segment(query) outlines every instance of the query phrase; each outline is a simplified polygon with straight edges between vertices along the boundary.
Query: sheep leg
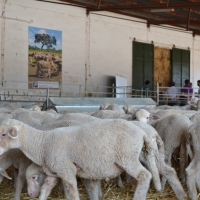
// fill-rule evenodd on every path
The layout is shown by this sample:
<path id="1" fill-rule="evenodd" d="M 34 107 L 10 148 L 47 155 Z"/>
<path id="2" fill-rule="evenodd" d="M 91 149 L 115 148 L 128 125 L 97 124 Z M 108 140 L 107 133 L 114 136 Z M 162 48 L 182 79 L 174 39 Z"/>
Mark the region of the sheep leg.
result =
<path id="1" fill-rule="evenodd" d="M 186 141 L 183 136 L 181 143 L 180 150 L 180 165 L 179 178 L 182 183 L 185 182 L 185 170 L 188 164 L 188 158 L 186 146 Z"/>
<path id="2" fill-rule="evenodd" d="M 39 198 L 39 200 L 46 200 L 48 197 L 51 191 L 57 183 L 58 182 L 58 178 L 57 177 L 47 176 L 45 179 L 44 184 L 42 186 Z"/>
<path id="3" fill-rule="evenodd" d="M 66 180 L 64 179 L 63 178 L 63 183 L 65 195 L 67 199 L 68 200 L 80 200 L 78 191 L 77 184 L 76 176 L 70 173 L 67 175 L 69 175 Z"/>
<path id="4" fill-rule="evenodd" d="M 134 182 L 133 181 L 130 175 L 126 173 L 125 172 L 126 178 L 127 183 L 136 183 Z"/>
<path id="5" fill-rule="evenodd" d="M 98 191 L 100 191 L 98 193 L 99 199 L 102 199 L 103 196 L 101 186 L 101 181 L 98 182 L 98 189 L 99 187 Z"/>
<path id="6" fill-rule="evenodd" d="M 124 186 L 120 175 L 118 176 L 117 177 L 117 186 L 120 188 L 124 188 Z"/>
<path id="7" fill-rule="evenodd" d="M 172 152 L 170 152 L 167 156 L 166 154 L 165 160 L 168 162 L 165 162 L 169 165 L 167 166 L 171 166 L 171 164 Z M 162 189 L 161 190 L 162 193 L 164 190 L 167 179 L 165 176 L 162 176 L 161 185 Z"/>
<path id="8" fill-rule="evenodd" d="M 186 168 L 187 184 L 188 189 L 189 193 L 189 198 L 190 196 L 191 200 L 197 200 L 197 196 L 196 183 L 195 177 L 196 173 L 199 169 L 200 167 L 200 163 L 195 162 L 199 160 L 199 158 L 198 157 L 194 157 L 192 161 L 188 167 Z"/>
<path id="9" fill-rule="evenodd" d="M 85 187 L 87 191 L 88 195 L 90 199 L 91 200 L 98 200 L 102 198 L 101 186 L 100 182 L 102 181 L 98 180 L 95 180 L 81 179 L 81 180 Z"/>
<path id="10" fill-rule="evenodd" d="M 18 169 L 16 169 L 16 168 L 12 166 L 11 168 L 12 172 L 11 170 L 12 179 L 14 184 L 14 188 L 16 188 L 16 184 L 17 178 L 19 171 L 18 173 Z"/>
<path id="11" fill-rule="evenodd" d="M 180 183 L 175 170 L 171 167 L 166 164 L 162 159 L 159 159 L 159 155 L 158 154 L 156 161 L 157 159 L 157 166 L 159 171 L 161 175 L 167 179 L 169 183 L 176 195 L 179 200 L 187 199 L 187 196 L 183 189 L 182 185 Z"/>
<path id="12" fill-rule="evenodd" d="M 26 177 L 25 179 L 25 170 L 19 170 L 19 171 L 16 181 L 16 187 L 14 196 L 14 200 L 20 200 L 21 192 L 25 182 Z"/>
<path id="13" fill-rule="evenodd" d="M 197 172 L 195 177 L 196 181 L 196 185 L 198 190 L 200 191 L 200 170 L 197 171 L 199 172 Z"/>
<path id="14" fill-rule="evenodd" d="M 135 178 L 138 182 L 134 195 L 133 200 L 144 200 L 146 199 L 146 195 L 148 191 L 149 187 L 150 181 L 152 177 L 151 173 L 142 166 L 140 162 L 135 159 L 137 158 L 134 158 L 133 161 L 130 162 L 130 160 L 123 160 L 119 163 L 116 163 L 125 170 L 130 176 Z M 134 166 L 133 164 L 134 162 Z"/>

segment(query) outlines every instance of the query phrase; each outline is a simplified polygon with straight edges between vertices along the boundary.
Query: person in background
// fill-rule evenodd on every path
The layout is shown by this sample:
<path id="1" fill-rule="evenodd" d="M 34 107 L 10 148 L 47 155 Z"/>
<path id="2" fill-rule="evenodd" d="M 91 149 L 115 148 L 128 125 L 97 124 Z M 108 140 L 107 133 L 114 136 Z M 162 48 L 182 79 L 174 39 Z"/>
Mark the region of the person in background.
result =
<path id="1" fill-rule="evenodd" d="M 194 94 L 199 98 L 200 98 L 200 80 L 197 80 L 197 85 L 199 88 L 198 87 L 198 92 Z"/>
<path id="2" fill-rule="evenodd" d="M 166 91 L 168 101 L 168 105 L 173 106 L 179 105 L 178 101 L 179 97 L 178 92 L 179 94 L 179 90 L 175 87 L 175 82 L 172 82 L 171 84 L 171 88 L 170 86 Z"/>
<path id="3" fill-rule="evenodd" d="M 193 91 L 191 99 L 195 98 L 195 95 Z M 189 84 L 191 87 L 191 89 L 193 85 L 191 81 Z"/>
<path id="4" fill-rule="evenodd" d="M 149 94 L 149 92 L 151 89 L 150 85 L 150 81 L 148 80 L 146 80 L 145 83 L 146 84 L 139 89 L 143 91 L 143 95 L 147 97 L 151 96 L 151 94 Z"/>
<path id="5" fill-rule="evenodd" d="M 193 92 L 193 90 L 190 84 L 190 80 L 188 79 L 185 80 L 185 84 L 184 86 L 181 90 L 181 94 L 182 93 L 180 97 L 180 106 L 188 105 L 187 104 L 190 99 L 191 99 Z"/>

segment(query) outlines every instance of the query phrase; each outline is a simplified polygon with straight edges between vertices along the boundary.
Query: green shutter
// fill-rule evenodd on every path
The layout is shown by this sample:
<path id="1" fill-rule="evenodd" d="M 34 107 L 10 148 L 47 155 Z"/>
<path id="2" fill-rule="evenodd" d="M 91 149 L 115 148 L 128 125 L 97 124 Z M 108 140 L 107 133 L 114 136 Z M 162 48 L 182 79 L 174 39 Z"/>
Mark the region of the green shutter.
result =
<path id="1" fill-rule="evenodd" d="M 184 86 L 185 83 L 184 83 L 186 79 L 190 79 L 190 52 L 189 50 L 185 50 L 174 48 L 172 50 L 172 81 L 174 81 L 175 82 L 177 87 L 181 87 Z"/>
<path id="2" fill-rule="evenodd" d="M 152 88 L 154 80 L 153 74 L 154 76 L 154 45 L 145 43 L 137 42 L 134 41 L 133 44 L 133 54 L 132 59 L 133 57 L 132 66 L 132 88 L 135 89 L 139 89 L 143 86 L 145 81 L 148 80 L 150 80 L 151 84 L 151 88 L 154 89 Z"/>

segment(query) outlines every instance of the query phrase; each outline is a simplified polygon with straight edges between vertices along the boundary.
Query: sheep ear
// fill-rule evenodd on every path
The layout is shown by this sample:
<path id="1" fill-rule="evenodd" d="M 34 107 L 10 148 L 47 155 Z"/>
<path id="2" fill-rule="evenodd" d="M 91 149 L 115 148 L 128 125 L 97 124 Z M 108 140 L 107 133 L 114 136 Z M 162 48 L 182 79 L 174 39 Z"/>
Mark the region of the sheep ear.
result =
<path id="1" fill-rule="evenodd" d="M 160 117 L 156 115 L 150 115 L 150 119 L 155 120 L 161 119 L 160 118 Z"/>
<path id="2" fill-rule="evenodd" d="M 13 127 L 9 130 L 8 135 L 8 136 L 14 139 L 18 137 L 18 131 L 16 127 Z"/>
<path id="3" fill-rule="evenodd" d="M 0 168 L 0 174 L 5 177 L 9 179 L 12 179 L 7 173 L 4 169 Z"/>

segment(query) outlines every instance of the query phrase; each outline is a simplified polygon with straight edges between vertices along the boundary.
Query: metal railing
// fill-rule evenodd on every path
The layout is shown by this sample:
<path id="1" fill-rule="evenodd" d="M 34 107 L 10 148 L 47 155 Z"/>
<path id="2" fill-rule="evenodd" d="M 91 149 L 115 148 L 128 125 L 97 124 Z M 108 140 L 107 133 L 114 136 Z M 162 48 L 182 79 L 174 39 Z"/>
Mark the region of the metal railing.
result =
<path id="1" fill-rule="evenodd" d="M 43 102 L 49 97 L 109 97 L 114 98 L 118 97 L 129 98 L 151 98 L 159 105 L 167 105 L 172 101 L 168 97 L 166 90 L 170 87 L 160 87 L 158 83 L 155 90 L 146 90 L 132 89 L 132 86 L 127 86 L 115 87 L 114 85 L 110 86 L 104 86 L 84 85 L 60 83 L 58 84 L 58 88 L 37 88 L 33 86 L 35 82 L 20 82 L 14 81 L 10 82 L 6 81 L 4 86 L 0 88 L 0 94 L 1 100 L 24 101 L 36 101 Z M 181 91 L 184 87 L 177 87 L 179 91 L 177 95 L 177 104 L 180 105 L 186 101 L 188 102 L 193 95 L 188 89 L 188 93 L 183 96 Z M 120 93 L 115 91 L 120 88 Z M 194 90 L 199 88 L 193 88 Z"/>

